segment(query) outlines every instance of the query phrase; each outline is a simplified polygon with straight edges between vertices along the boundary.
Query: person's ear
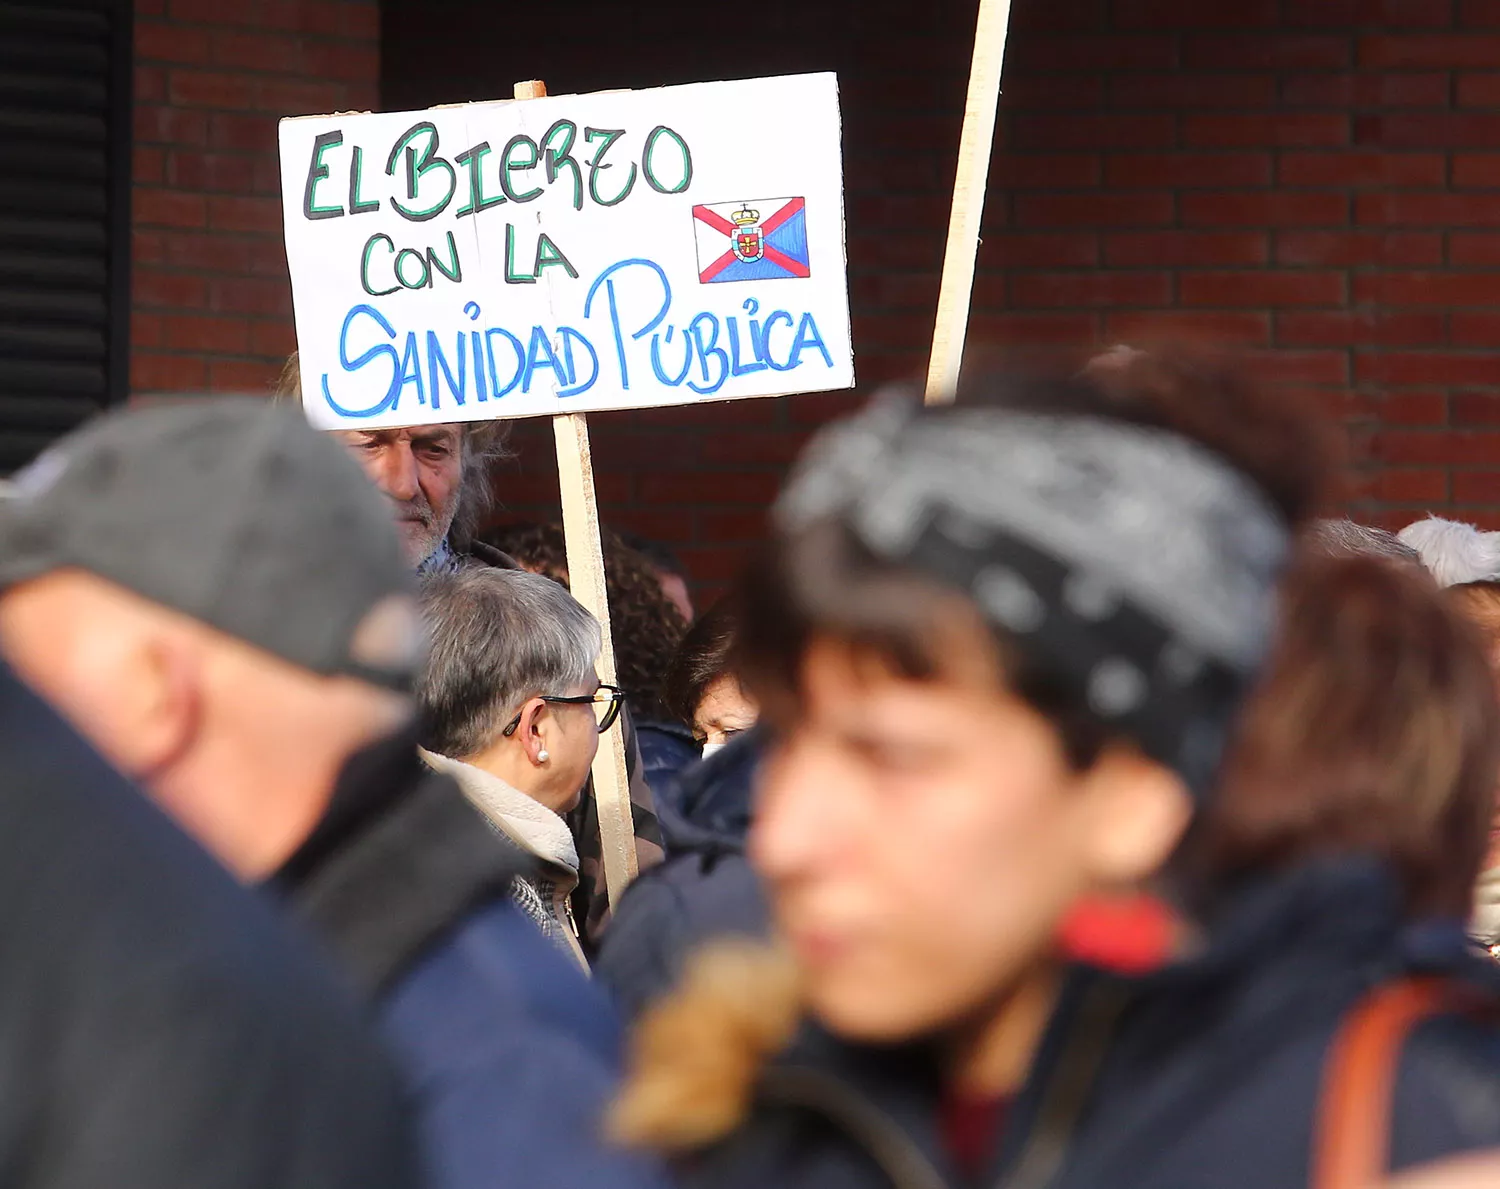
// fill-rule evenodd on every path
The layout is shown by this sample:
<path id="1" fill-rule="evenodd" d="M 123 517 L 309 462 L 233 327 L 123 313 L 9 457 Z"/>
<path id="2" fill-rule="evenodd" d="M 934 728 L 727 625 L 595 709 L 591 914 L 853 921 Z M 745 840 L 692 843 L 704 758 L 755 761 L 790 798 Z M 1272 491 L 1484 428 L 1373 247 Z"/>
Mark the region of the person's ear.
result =
<path id="1" fill-rule="evenodd" d="M 1187 829 L 1193 814 L 1193 799 L 1179 776 L 1164 766 L 1127 747 L 1111 747 L 1081 779 L 1082 849 L 1093 881 L 1098 887 L 1132 887 L 1152 877 L 1165 866 Z"/>
<path id="2" fill-rule="evenodd" d="M 520 713 L 520 721 L 515 733 L 529 761 L 536 766 L 542 766 L 551 759 L 548 746 L 553 724 L 553 717 L 546 702 L 538 696 L 525 702 Z"/>
<path id="3" fill-rule="evenodd" d="M 174 765 L 192 746 L 199 733 L 203 714 L 203 661 L 188 640 L 164 634 L 147 636 L 141 641 L 132 660 L 133 677 L 121 685 L 122 711 L 121 736 L 116 742 L 127 774 L 146 785 L 156 776 Z"/>

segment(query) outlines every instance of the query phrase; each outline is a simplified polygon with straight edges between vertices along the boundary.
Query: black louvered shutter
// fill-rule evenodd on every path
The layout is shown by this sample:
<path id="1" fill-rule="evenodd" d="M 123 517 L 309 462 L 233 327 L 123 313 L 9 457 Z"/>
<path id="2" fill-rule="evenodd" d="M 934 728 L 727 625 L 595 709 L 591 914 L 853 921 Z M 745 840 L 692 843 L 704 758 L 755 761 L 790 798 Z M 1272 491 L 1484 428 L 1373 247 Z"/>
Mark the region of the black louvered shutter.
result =
<path id="1" fill-rule="evenodd" d="M 131 5 L 129 0 L 0 0 L 0 475 L 25 462 L 51 441 L 107 404 L 125 399 L 128 382 Z"/>

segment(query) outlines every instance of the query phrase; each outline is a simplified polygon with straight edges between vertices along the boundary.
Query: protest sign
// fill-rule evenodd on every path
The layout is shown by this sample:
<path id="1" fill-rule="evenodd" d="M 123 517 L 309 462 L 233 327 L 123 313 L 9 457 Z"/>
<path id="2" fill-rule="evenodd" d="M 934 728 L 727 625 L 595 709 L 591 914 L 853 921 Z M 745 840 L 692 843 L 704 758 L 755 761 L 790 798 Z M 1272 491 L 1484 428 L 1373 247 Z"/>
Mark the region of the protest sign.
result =
<path id="1" fill-rule="evenodd" d="M 460 105 L 418 112 L 329 115 L 282 120 L 280 131 L 284 216 L 306 411 L 320 428 L 369 428 L 679 404 L 841 388 L 853 383 L 844 247 L 840 126 L 836 80 L 830 73 Z"/>

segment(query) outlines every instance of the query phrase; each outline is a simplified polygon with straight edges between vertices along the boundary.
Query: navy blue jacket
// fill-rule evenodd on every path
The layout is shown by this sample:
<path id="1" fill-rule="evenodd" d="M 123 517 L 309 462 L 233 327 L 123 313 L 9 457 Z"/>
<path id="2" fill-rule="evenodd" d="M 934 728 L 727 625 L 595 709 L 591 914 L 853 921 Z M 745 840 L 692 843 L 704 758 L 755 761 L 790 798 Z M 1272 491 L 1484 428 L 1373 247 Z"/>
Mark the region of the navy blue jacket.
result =
<path id="1" fill-rule="evenodd" d="M 613 993 L 622 1012 L 630 1018 L 674 985 L 686 955 L 709 937 L 727 934 L 759 936 L 768 930 L 767 908 L 757 880 L 743 852 L 750 820 L 753 778 L 761 755 L 760 736 L 752 731 L 733 740 L 724 750 L 684 770 L 673 792 L 659 801 L 659 815 L 668 856 L 667 862 L 639 876 L 620 903 L 595 963 L 595 977 Z"/>
<path id="2" fill-rule="evenodd" d="M 653 1184 L 648 1170 L 598 1142 L 600 1114 L 617 1086 L 620 1057 L 618 1027 L 604 994 L 587 982 L 510 903 L 500 901 L 468 914 L 457 930 L 394 980 L 379 1004 L 383 1028 L 417 1091 L 425 1147 L 431 1153 L 433 1186 L 562 1185 L 609 1189 Z"/>
<path id="3" fill-rule="evenodd" d="M 608 1147 L 599 1136 L 602 1111 L 619 1081 L 619 1028 L 607 999 L 521 915 L 510 900 L 509 886 L 522 857 L 500 841 L 451 780 L 420 765 L 412 739 L 402 737 L 357 756 L 346 771 L 326 819 L 278 878 L 298 909 L 376 1004 L 385 1036 L 402 1064 L 415 1098 L 432 1189 L 479 1189 L 517 1185 L 581 1186 L 585 1189 L 633 1189 L 662 1183 L 655 1167 Z"/>
<path id="4" fill-rule="evenodd" d="M 238 884 L 0 666 L 0 1183 L 9 1189 L 414 1189 L 422 1183 L 399 1080 L 361 1008 L 304 939 L 295 936 L 261 899 Z"/>
<path id="5" fill-rule="evenodd" d="M 1314 864 L 1247 892 L 1217 928 L 1204 956 L 1138 981 L 1081 970 L 1068 982 L 1026 1087 L 1014 1102 L 983 1185 L 1055 1189 L 1301 1189 L 1306 1185 L 1325 1054 L 1340 1022 L 1365 991 L 1403 973 L 1439 973 L 1500 993 L 1500 971 L 1466 944 L 1458 921 L 1403 925 L 1395 883 L 1370 862 Z M 810 1029 L 799 1045 L 765 1072 L 750 1120 L 731 1139 L 683 1165 L 688 1185 L 838 1189 L 936 1189 L 964 1184 L 939 1142 L 940 1076 L 934 1054 L 923 1045 L 879 1050 L 842 1045 Z M 1444 1018 L 1418 1028 L 1403 1052 L 1394 1098 L 1390 1161 L 1395 1169 L 1500 1143 L 1500 1031 L 1467 1018 Z"/>
<path id="6" fill-rule="evenodd" d="M 689 730 L 676 722 L 642 721 L 635 724 L 636 738 L 640 752 L 644 777 L 655 799 L 659 813 L 662 806 L 671 803 L 674 808 L 678 776 L 700 760 L 701 748 Z"/>

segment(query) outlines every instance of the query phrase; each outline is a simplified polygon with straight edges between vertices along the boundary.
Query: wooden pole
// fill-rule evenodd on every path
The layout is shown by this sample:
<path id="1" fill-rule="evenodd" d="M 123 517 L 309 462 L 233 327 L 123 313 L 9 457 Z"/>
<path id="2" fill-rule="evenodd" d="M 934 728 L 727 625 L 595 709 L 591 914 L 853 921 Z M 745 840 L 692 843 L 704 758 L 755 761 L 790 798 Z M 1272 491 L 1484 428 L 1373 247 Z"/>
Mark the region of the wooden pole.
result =
<path id="1" fill-rule="evenodd" d="M 568 569 L 572 595 L 598 619 L 603 637 L 598 667 L 602 681 L 615 683 L 617 670 L 612 640 L 599 518 L 586 417 L 581 414 L 566 414 L 553 417 Z M 638 871 L 622 726 L 617 722 L 601 741 L 592 771 L 594 792 L 599 812 L 606 890 L 613 908 Z M 521 101 L 546 96 L 545 83 L 534 80 L 515 83 L 514 98 Z"/>
<path id="2" fill-rule="evenodd" d="M 977 250 L 993 142 L 1011 0 L 980 0 L 975 42 L 960 143 L 949 229 L 945 252 L 933 342 L 925 389 L 926 404 L 950 403 L 957 387 L 966 339 Z"/>

